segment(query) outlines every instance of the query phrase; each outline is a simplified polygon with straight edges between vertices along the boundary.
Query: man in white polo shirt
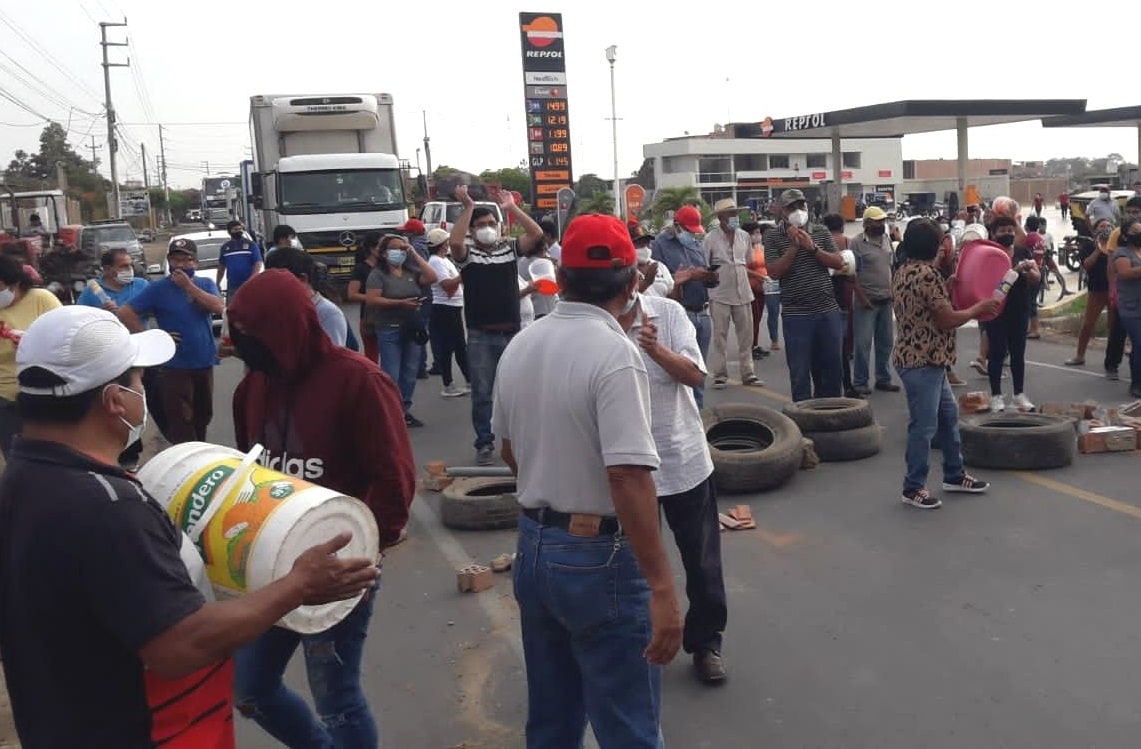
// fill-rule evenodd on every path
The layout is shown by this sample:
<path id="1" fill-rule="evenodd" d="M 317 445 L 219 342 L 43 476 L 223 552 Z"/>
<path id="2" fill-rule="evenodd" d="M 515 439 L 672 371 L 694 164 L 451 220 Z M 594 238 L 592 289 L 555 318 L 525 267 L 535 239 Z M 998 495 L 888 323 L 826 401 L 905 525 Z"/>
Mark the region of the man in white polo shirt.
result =
<path id="1" fill-rule="evenodd" d="M 590 214 L 572 220 L 564 235 L 559 273 L 561 300 L 554 312 L 515 335 L 500 359 L 494 388 L 492 430 L 502 438 L 502 457 L 517 476 L 518 499 L 521 506 L 514 586 L 520 613 L 529 697 L 526 743 L 528 749 L 580 747 L 588 718 L 601 747 L 660 748 L 661 667 L 675 656 L 683 634 L 679 606 L 660 531 L 653 472 L 660 466 L 650 425 L 650 391 L 643 359 L 617 322 L 617 316 L 629 312 L 637 298 L 636 254 L 626 227 L 615 217 Z"/>
<path id="2" fill-rule="evenodd" d="M 680 553 L 686 573 L 686 590 L 690 605 L 684 626 L 683 649 L 692 654 L 697 679 L 707 684 L 719 684 L 727 678 L 721 651 L 722 635 L 727 619 L 727 604 L 723 578 L 718 510 L 712 478 L 713 466 L 700 414 L 692 389 L 703 381 L 706 374 L 695 331 L 683 307 L 673 300 L 642 294 L 632 311 L 618 320 L 639 347 L 649 376 L 652 430 L 662 467 L 653 474 L 658 497 Z"/>

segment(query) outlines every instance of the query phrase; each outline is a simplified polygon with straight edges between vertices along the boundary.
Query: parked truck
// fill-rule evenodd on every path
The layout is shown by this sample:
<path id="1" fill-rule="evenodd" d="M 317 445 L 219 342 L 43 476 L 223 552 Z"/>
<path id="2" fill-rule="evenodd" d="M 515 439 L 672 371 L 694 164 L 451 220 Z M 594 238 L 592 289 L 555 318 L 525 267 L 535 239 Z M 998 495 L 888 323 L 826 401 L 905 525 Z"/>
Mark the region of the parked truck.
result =
<path id="1" fill-rule="evenodd" d="M 233 216 L 234 201 L 241 183 L 238 175 L 215 175 L 203 177 L 201 195 L 201 220 L 206 223 L 213 223 L 221 229 Z"/>
<path id="2" fill-rule="evenodd" d="M 303 247 L 327 266 L 332 279 L 346 284 L 354 266 L 354 248 L 366 232 L 392 230 L 408 219 L 403 170 L 397 155 L 392 99 L 389 94 L 350 94 L 346 95 L 264 95 L 252 97 L 250 113 L 254 163 L 251 178 L 254 204 L 261 213 L 261 224 L 268 236 L 277 224 L 287 224 L 295 230 Z"/>

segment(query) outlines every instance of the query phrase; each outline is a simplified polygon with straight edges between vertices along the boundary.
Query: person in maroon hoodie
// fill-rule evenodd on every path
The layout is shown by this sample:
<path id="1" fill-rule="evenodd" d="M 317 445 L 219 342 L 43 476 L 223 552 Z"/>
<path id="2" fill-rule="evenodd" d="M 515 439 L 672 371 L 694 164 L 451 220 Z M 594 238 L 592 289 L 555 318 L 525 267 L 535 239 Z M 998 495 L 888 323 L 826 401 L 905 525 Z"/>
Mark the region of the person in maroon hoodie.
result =
<path id="1" fill-rule="evenodd" d="M 368 359 L 332 343 L 320 327 L 316 309 L 303 285 L 287 270 L 268 270 L 246 282 L 227 309 L 235 351 L 249 369 L 234 393 L 233 410 L 237 447 L 245 452 L 258 442 L 266 448 L 262 460 L 265 466 L 363 500 L 372 511 L 378 524 L 382 548 L 399 542 L 415 491 L 415 467 L 404 418 L 401 395 L 394 382 Z M 360 686 L 360 661 L 377 591 L 372 590 L 346 619 L 325 632 L 305 636 L 276 626 L 235 655 L 235 705 L 242 715 L 249 717 L 280 742 L 292 747 L 374 748 L 378 745 L 378 730 Z M 282 675 L 297 646 L 302 644 L 317 718 L 298 694 L 284 686 Z"/>

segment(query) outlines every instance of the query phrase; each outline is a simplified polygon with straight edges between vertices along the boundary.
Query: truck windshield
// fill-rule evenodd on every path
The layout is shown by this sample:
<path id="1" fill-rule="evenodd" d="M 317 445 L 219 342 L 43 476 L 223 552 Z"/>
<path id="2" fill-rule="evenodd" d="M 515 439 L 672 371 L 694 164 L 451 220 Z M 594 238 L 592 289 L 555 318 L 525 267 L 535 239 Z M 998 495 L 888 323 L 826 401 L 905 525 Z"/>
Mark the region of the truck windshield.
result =
<path id="1" fill-rule="evenodd" d="M 280 195 L 279 212 L 283 214 L 302 214 L 367 212 L 405 207 L 401 172 L 396 169 L 376 169 L 287 173 L 279 173 Z"/>

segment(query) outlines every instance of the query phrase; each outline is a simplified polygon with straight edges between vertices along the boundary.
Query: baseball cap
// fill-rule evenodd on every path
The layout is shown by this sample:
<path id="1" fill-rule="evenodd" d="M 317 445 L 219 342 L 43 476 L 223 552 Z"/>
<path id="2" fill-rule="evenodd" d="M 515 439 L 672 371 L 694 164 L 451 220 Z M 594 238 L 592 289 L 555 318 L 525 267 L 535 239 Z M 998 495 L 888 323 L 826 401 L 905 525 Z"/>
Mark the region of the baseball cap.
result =
<path id="1" fill-rule="evenodd" d="M 783 207 L 799 201 L 807 201 L 804 194 L 801 190 L 794 188 L 783 191 L 780 197 L 780 202 Z"/>
<path id="2" fill-rule="evenodd" d="M 882 221 L 887 219 L 887 215 L 879 206 L 870 206 L 865 209 L 861 220 Z"/>
<path id="3" fill-rule="evenodd" d="M 398 231 L 406 234 L 417 235 L 424 234 L 426 230 L 424 223 L 418 219 L 415 218 L 411 218 L 398 228 Z"/>
<path id="4" fill-rule="evenodd" d="M 701 215 L 699 210 L 695 206 L 686 205 L 677 210 L 674 217 L 675 222 L 682 226 L 686 230 L 693 233 L 702 233 L 704 230 L 701 221 Z"/>
<path id="5" fill-rule="evenodd" d="M 649 242 L 655 240 L 655 236 L 639 223 L 629 228 L 631 241 L 635 243 L 642 241 Z"/>
<path id="6" fill-rule="evenodd" d="M 187 238 L 180 238 L 171 242 L 168 248 L 168 255 L 175 253 L 185 253 L 197 258 L 198 254 L 198 248 L 194 241 Z"/>
<path id="7" fill-rule="evenodd" d="M 38 317 L 26 330 L 16 350 L 17 380 L 26 369 L 37 367 L 47 370 L 63 380 L 63 384 L 51 387 L 20 386 L 20 392 L 34 395 L 69 396 L 87 392 L 113 381 L 132 368 L 157 366 L 166 363 L 175 353 L 175 343 L 167 332 L 155 329 L 132 335 L 113 313 L 99 308 L 69 304 L 52 310 Z"/>
<path id="8" fill-rule="evenodd" d="M 581 269 L 613 269 L 633 266 L 636 262 L 636 252 L 626 226 L 617 217 L 598 214 L 584 214 L 572 220 L 564 233 L 560 263 L 564 268 Z"/>
<path id="9" fill-rule="evenodd" d="M 436 247 L 450 240 L 450 233 L 444 229 L 438 228 L 429 229 L 427 236 L 427 243 L 429 247 Z"/>

